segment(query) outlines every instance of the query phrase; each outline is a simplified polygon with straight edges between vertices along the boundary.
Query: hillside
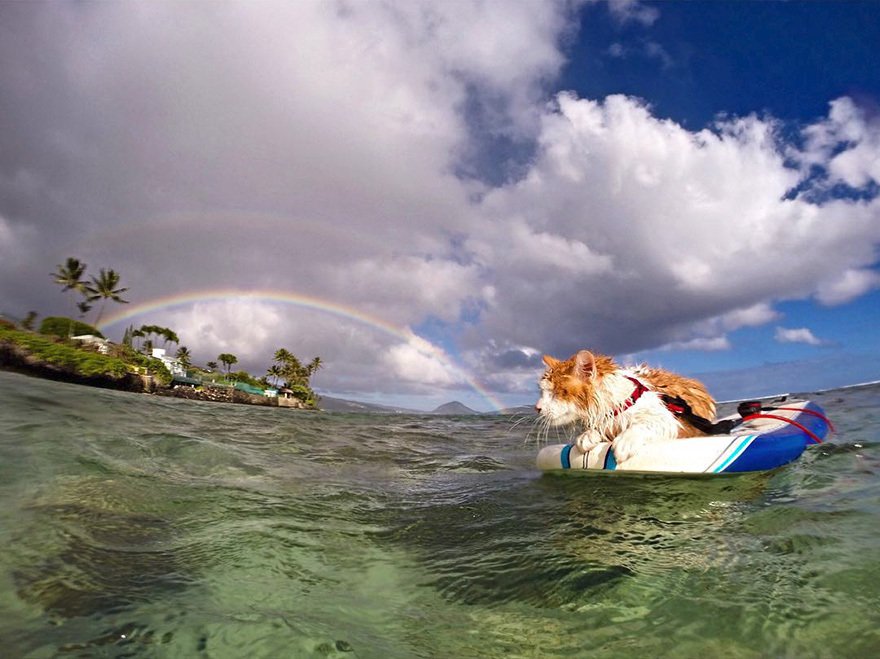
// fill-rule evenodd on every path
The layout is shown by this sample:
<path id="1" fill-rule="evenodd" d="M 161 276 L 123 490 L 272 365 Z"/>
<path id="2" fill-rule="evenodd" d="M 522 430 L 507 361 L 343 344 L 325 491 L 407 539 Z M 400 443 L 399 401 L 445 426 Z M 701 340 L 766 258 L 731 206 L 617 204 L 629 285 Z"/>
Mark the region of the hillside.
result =
<path id="1" fill-rule="evenodd" d="M 322 395 L 318 402 L 319 409 L 326 411 L 338 412 L 361 413 L 407 414 L 424 414 L 421 411 L 398 407 L 373 404 L 336 398 Z"/>
<path id="2" fill-rule="evenodd" d="M 471 415 L 480 414 L 480 413 L 472 409 L 457 401 L 453 401 L 439 406 L 432 411 L 431 414 L 444 415 Z"/>

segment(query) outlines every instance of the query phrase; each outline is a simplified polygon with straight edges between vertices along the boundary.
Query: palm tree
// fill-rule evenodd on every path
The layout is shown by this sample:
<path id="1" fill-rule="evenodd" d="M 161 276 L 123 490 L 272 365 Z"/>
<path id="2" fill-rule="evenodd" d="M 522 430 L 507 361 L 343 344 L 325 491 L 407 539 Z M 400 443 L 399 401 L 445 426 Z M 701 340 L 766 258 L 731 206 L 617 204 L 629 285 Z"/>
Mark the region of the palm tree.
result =
<path id="1" fill-rule="evenodd" d="M 137 339 L 141 339 L 146 338 L 146 335 L 142 328 L 137 329 L 132 329 L 130 333 L 130 337 L 132 341 L 137 338 Z M 138 345 L 137 350 L 140 351 L 140 341 L 138 341 Z"/>
<path id="2" fill-rule="evenodd" d="M 294 355 L 290 354 L 288 359 L 282 368 L 285 378 L 288 382 L 289 385 L 298 384 L 302 383 L 305 376 L 305 371 L 299 359 Z"/>
<path id="3" fill-rule="evenodd" d="M 208 361 L 206 364 L 206 368 L 212 371 L 217 370 L 218 366 L 217 362 L 213 361 Z"/>
<path id="4" fill-rule="evenodd" d="M 283 376 L 283 370 L 278 364 L 274 364 L 267 369 L 267 376 L 273 379 L 277 387 L 278 380 Z"/>
<path id="5" fill-rule="evenodd" d="M 315 356 L 307 367 L 308 371 L 309 377 L 320 369 L 324 365 L 322 360 L 319 356 Z"/>
<path id="6" fill-rule="evenodd" d="M 185 370 L 191 366 L 191 354 L 189 350 L 186 346 L 180 346 L 176 353 L 176 358 L 178 359 Z"/>
<path id="7" fill-rule="evenodd" d="M 276 350 L 273 358 L 276 363 L 282 365 L 290 361 L 293 356 L 286 348 L 280 348 Z"/>
<path id="8" fill-rule="evenodd" d="M 62 292 L 74 290 L 86 296 L 86 284 L 83 279 L 87 265 L 72 257 L 68 257 L 63 265 L 59 264 L 55 273 L 50 274 L 54 282 L 62 286 Z M 72 330 L 72 318 L 69 327 L 69 336 Z"/>
<path id="9" fill-rule="evenodd" d="M 35 321 L 38 315 L 37 311 L 29 311 L 25 317 L 20 323 L 22 328 L 31 331 L 34 329 Z"/>
<path id="10" fill-rule="evenodd" d="M 149 340 L 152 346 L 154 335 L 158 334 L 160 328 L 154 325 L 149 325 L 143 324 L 139 329 L 135 331 L 134 336 L 138 336 Z"/>
<path id="11" fill-rule="evenodd" d="M 159 334 L 163 337 L 163 347 L 167 345 L 168 341 L 176 344 L 179 343 L 179 338 L 177 334 L 172 330 L 166 327 L 162 327 L 164 328 L 160 328 Z"/>
<path id="12" fill-rule="evenodd" d="M 121 294 L 127 291 L 127 288 L 117 288 L 121 276 L 112 269 L 107 269 L 101 268 L 99 277 L 92 277 L 91 283 L 86 285 L 87 299 L 89 303 L 102 298 L 102 303 L 95 321 L 95 326 L 98 326 L 107 300 L 109 299 L 115 302 L 124 304 L 129 302 L 121 298 Z"/>
<path id="13" fill-rule="evenodd" d="M 226 366 L 227 376 L 229 375 L 232 365 L 236 364 L 239 361 L 235 355 L 228 353 L 221 353 L 217 358 L 219 362 L 223 363 Z"/>

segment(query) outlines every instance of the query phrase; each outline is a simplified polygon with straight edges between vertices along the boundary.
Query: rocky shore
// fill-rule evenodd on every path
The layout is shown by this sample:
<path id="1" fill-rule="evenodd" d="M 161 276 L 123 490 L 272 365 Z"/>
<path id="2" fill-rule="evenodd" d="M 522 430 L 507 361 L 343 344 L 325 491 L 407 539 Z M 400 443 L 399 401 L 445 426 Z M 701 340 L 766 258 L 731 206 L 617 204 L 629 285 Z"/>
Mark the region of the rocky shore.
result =
<path id="1" fill-rule="evenodd" d="M 23 347 L 11 342 L 0 340 L 0 369 L 57 381 L 137 393 L 145 393 L 193 400 L 303 409 L 304 405 L 297 399 L 272 398 L 250 394 L 236 389 L 231 386 L 215 386 L 207 385 L 197 388 L 184 385 L 166 386 L 152 376 L 127 373 L 118 376 L 108 373 L 85 375 L 77 372 L 73 367 L 47 362 L 36 357 Z"/>
<path id="2" fill-rule="evenodd" d="M 163 387 L 156 389 L 153 393 L 163 396 L 174 397 L 190 400 L 256 405 L 268 407 L 286 407 L 300 409 L 304 409 L 304 405 L 299 400 L 255 395 L 241 391 L 229 386 L 207 386 L 196 388 L 184 385 L 177 385 L 170 387 Z"/>
<path id="3" fill-rule="evenodd" d="M 62 365 L 49 363 L 34 356 L 20 346 L 10 342 L 0 341 L 0 368 L 25 374 L 52 380 L 132 392 L 153 393 L 161 386 L 150 376 L 127 373 L 118 377 L 107 373 L 87 376 L 76 372 L 73 368 Z"/>

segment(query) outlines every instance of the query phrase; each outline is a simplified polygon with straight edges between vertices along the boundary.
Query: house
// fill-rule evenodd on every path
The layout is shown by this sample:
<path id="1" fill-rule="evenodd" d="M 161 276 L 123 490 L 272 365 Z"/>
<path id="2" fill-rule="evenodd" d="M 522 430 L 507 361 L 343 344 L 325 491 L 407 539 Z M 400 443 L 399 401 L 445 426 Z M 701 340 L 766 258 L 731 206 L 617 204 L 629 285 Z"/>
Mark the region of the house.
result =
<path id="1" fill-rule="evenodd" d="M 177 359 L 166 355 L 166 350 L 162 348 L 152 348 L 152 357 L 159 359 L 173 376 L 186 376 L 186 370 L 182 363 Z"/>
<path id="2" fill-rule="evenodd" d="M 293 390 L 286 388 L 282 388 L 277 392 L 278 400 L 278 407 L 287 407 L 298 408 L 302 407 L 302 403 L 293 396 Z"/>

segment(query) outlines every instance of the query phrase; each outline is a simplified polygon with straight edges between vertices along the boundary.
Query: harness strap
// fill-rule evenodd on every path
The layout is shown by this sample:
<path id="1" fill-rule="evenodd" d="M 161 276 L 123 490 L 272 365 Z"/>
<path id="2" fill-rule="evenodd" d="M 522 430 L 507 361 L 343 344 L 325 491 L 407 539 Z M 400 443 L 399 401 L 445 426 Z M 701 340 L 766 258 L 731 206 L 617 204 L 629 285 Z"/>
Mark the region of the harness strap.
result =
<path id="1" fill-rule="evenodd" d="M 732 419 L 714 422 L 694 414 L 690 406 L 684 399 L 664 394 L 661 397 L 667 408 L 674 414 L 689 423 L 700 431 L 708 435 L 728 434 L 741 421 Z"/>
<path id="2" fill-rule="evenodd" d="M 791 419 L 779 415 L 760 413 L 747 416 L 743 418 L 743 422 L 758 418 L 764 418 L 788 422 L 804 432 L 816 443 L 822 444 L 823 442 L 817 435 L 801 424 Z M 796 411 L 806 411 L 795 408 Z"/>
<path id="3" fill-rule="evenodd" d="M 738 420 L 724 420 L 716 423 L 694 414 L 690 406 L 684 399 L 664 394 L 660 394 L 661 399 L 669 410 L 677 416 L 682 418 L 700 431 L 708 435 L 728 434 L 739 422 Z M 631 407 L 642 395 L 650 390 L 640 381 L 630 376 L 626 376 L 634 385 L 634 390 L 630 397 L 614 412 L 615 417 Z"/>
<path id="4" fill-rule="evenodd" d="M 828 417 L 821 413 L 815 410 L 802 408 L 784 407 L 767 407 L 762 410 L 771 411 L 776 410 L 795 411 L 815 416 L 823 420 L 827 424 L 830 431 L 832 432 L 836 432 L 836 430 Z"/>
<path id="5" fill-rule="evenodd" d="M 616 416 L 627 410 L 645 393 L 649 391 L 649 390 L 643 383 L 636 379 L 629 376 L 624 376 L 633 383 L 635 387 L 633 392 L 628 399 L 626 399 L 620 407 L 614 411 L 613 415 Z"/>

